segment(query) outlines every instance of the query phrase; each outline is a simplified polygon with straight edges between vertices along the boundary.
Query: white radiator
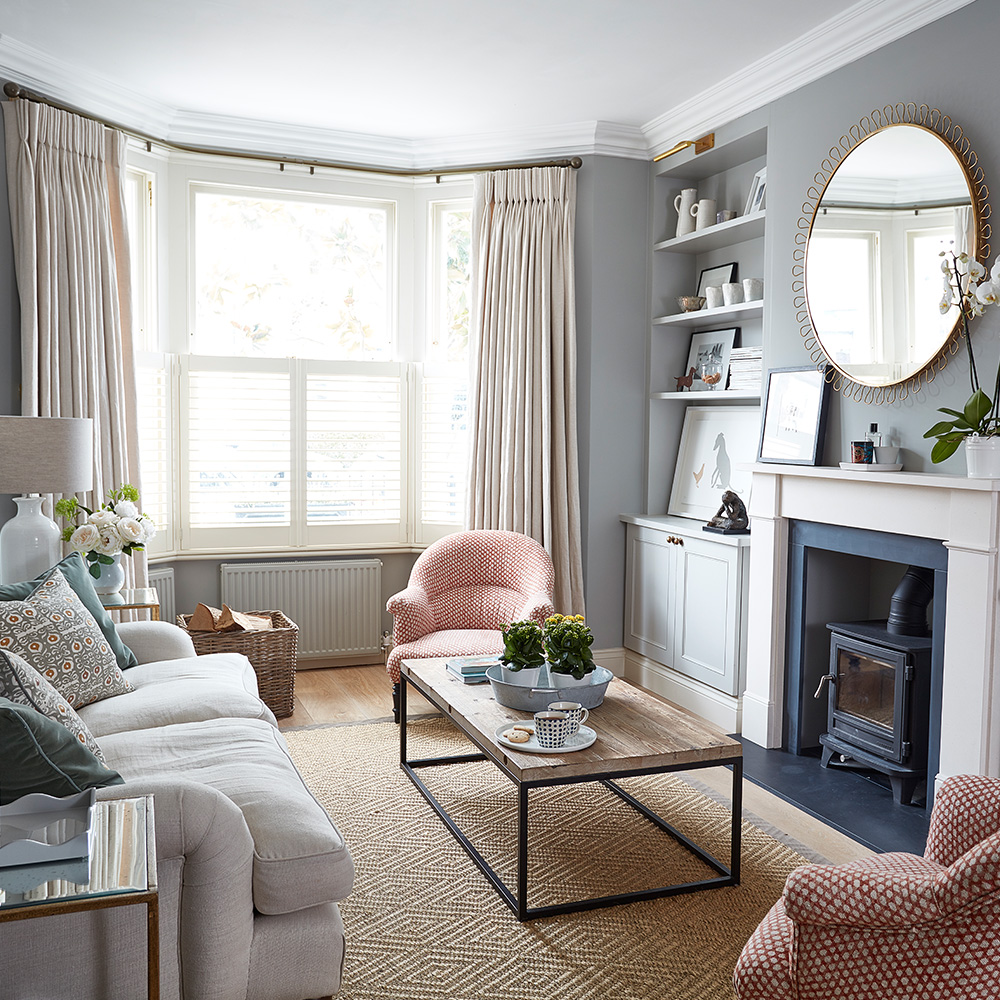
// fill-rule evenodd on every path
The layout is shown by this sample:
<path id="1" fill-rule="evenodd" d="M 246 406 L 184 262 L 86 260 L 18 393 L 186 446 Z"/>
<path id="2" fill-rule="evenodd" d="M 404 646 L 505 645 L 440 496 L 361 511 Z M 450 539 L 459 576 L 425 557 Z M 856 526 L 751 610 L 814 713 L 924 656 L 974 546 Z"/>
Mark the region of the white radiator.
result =
<path id="1" fill-rule="evenodd" d="M 176 603 L 175 594 L 174 571 L 172 567 L 150 567 L 148 571 L 148 585 L 157 590 L 160 607 L 160 620 L 171 623 L 176 623 Z"/>
<path id="2" fill-rule="evenodd" d="M 298 658 L 334 658 L 342 662 L 379 662 L 382 603 L 381 588 L 381 561 L 377 559 L 221 564 L 221 600 L 236 611 L 280 610 L 299 626 Z"/>

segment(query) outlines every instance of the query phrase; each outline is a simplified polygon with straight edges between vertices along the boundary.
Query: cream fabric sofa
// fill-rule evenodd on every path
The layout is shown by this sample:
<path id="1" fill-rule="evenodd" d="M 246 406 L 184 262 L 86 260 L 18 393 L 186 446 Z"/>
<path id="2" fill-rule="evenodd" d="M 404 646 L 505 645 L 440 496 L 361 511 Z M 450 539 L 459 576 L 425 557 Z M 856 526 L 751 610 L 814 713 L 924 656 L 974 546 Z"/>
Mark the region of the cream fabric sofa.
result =
<path id="1" fill-rule="evenodd" d="M 86 706 L 79 713 L 126 784 L 99 790 L 100 799 L 153 793 L 159 890 L 161 996 L 166 1000 L 302 1000 L 331 996 L 339 990 L 344 952 L 344 929 L 336 903 L 351 893 L 354 863 L 339 831 L 302 782 L 272 715 L 257 695 L 256 677 L 247 658 L 234 653 L 197 657 L 186 632 L 167 622 L 122 623 L 118 631 L 140 662 L 125 672 L 135 691 Z M 77 1000 L 132 1000 L 145 995 L 145 936 L 143 907 L 126 908 L 0 924 L 0 994 L 25 1000 L 70 996 Z"/>

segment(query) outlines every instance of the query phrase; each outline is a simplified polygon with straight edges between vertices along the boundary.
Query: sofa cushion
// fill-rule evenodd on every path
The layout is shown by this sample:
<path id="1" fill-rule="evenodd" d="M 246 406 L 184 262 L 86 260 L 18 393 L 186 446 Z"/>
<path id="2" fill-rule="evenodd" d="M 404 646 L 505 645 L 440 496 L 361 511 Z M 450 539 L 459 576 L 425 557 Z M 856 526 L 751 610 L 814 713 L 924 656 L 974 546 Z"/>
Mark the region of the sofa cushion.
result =
<path id="1" fill-rule="evenodd" d="M 105 766 L 61 724 L 25 705 L 16 704 L 5 698 L 0 698 L 0 805 L 5 805 L 27 794 L 40 793 L 61 797 L 73 794 L 88 788 L 123 783 L 121 775 Z"/>
<path id="2" fill-rule="evenodd" d="M 240 808 L 254 841 L 253 894 L 255 909 L 266 914 L 288 913 L 322 903 L 341 900 L 349 894 L 353 881 L 353 862 L 340 832 L 306 787 L 288 755 L 286 743 L 276 728 L 265 721 L 243 719 L 220 719 L 110 735 L 101 739 L 106 758 L 127 779 L 156 776 L 179 776 L 209 785 L 222 792 Z"/>
<path id="3" fill-rule="evenodd" d="M 243 654 L 220 653 L 142 664 L 127 671 L 129 680 L 134 690 L 126 696 L 89 705 L 80 710 L 81 717 L 97 737 L 102 738 L 108 734 L 188 722 L 197 722 L 222 718 L 240 718 L 257 719 L 276 724 L 272 713 L 257 696 L 256 676 L 250 663 Z"/>
<path id="4" fill-rule="evenodd" d="M 62 695 L 43 677 L 22 658 L 12 653 L 0 651 L 0 695 L 16 704 L 25 705 L 63 725 L 78 741 L 88 749 L 103 763 L 104 757 L 100 747 L 87 726 Z"/>
<path id="5" fill-rule="evenodd" d="M 55 568 L 26 599 L 0 603 L 0 649 L 18 654 L 43 675 L 75 708 L 131 690 L 104 635 L 93 617 L 70 586 L 59 569 Z"/>
<path id="6" fill-rule="evenodd" d="M 137 664 L 137 658 L 120 637 L 115 624 L 104 607 L 94 588 L 94 582 L 80 553 L 74 552 L 49 569 L 31 580 L 0 585 L 0 601 L 24 600 L 58 568 L 97 623 L 112 649 L 119 667 L 124 668 Z"/>

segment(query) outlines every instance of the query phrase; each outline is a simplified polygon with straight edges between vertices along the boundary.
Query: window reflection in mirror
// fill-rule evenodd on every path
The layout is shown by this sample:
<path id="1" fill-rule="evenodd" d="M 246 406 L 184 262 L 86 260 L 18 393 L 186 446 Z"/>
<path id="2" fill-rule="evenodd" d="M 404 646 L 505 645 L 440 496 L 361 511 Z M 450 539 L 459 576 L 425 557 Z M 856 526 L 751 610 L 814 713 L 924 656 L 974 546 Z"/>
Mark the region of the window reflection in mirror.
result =
<path id="1" fill-rule="evenodd" d="M 831 361 L 856 382 L 873 386 L 894 384 L 913 376 L 933 360 L 949 338 L 956 322 L 955 309 L 942 316 L 938 308 L 941 290 L 940 250 L 975 251 L 975 225 L 970 188 L 963 168 L 949 146 L 936 134 L 917 125 L 891 126 L 863 140 L 844 159 L 827 184 L 812 224 L 807 245 L 805 279 L 807 300 L 813 328 Z"/>

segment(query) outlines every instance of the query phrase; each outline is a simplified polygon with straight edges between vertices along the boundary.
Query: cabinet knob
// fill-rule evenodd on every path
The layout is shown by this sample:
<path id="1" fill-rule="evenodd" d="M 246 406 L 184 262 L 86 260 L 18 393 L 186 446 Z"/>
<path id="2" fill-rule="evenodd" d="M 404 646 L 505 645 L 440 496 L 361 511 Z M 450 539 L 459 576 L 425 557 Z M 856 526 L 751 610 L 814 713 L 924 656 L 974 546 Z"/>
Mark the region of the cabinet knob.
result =
<path id="1" fill-rule="evenodd" d="M 668 543 L 673 544 L 679 545 L 683 545 L 683 539 L 672 535 L 668 535 L 667 538 Z"/>

